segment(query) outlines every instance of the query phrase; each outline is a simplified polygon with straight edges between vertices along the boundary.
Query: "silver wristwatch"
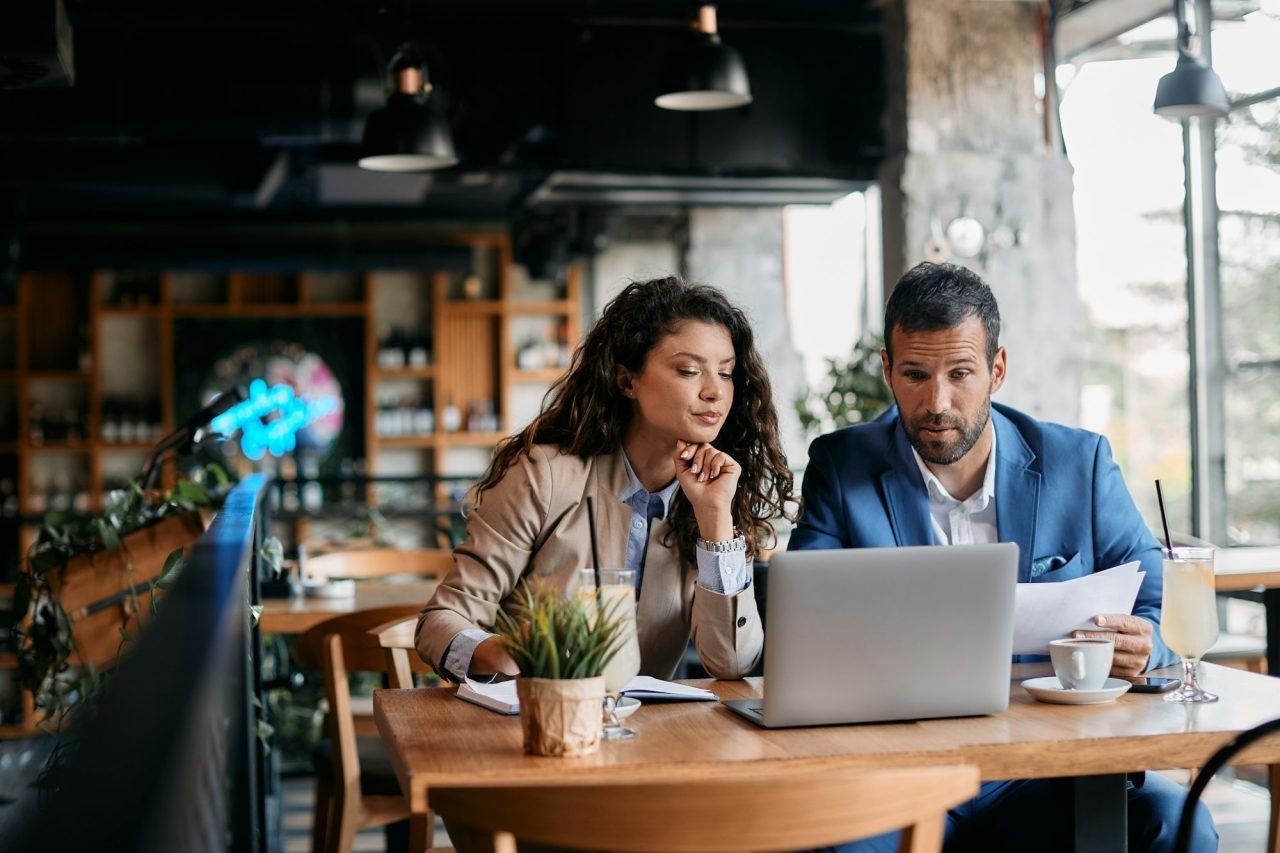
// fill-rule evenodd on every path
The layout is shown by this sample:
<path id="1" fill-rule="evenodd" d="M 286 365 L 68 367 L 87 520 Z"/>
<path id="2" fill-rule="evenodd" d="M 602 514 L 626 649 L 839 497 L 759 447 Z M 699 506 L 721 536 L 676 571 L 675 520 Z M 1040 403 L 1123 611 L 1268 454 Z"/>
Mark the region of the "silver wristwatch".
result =
<path id="1" fill-rule="evenodd" d="M 696 546 L 705 551 L 716 553 L 732 553 L 746 550 L 747 545 L 745 537 L 738 529 L 734 528 L 734 537 L 727 540 L 708 541 L 699 537 L 696 541 Z"/>

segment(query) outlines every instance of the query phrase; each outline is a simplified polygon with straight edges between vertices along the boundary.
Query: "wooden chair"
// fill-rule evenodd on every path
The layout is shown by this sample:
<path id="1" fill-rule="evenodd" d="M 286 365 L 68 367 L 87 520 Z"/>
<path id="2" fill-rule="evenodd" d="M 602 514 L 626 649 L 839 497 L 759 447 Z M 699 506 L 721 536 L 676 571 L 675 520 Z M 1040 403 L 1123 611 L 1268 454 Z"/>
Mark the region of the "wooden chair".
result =
<path id="1" fill-rule="evenodd" d="M 347 676 L 359 671 L 389 674 L 386 655 L 369 632 L 374 626 L 415 617 L 421 605 L 408 604 L 374 608 L 332 618 L 310 628 L 298 638 L 294 653 L 298 663 L 321 670 L 329 706 L 326 728 L 330 743 L 329 768 L 318 768 L 312 850 L 328 853 L 350 853 L 356 831 L 410 818 L 409 808 L 378 736 L 359 736 Z M 411 821 L 410 832 L 411 850 L 425 849 L 433 839 L 432 817 L 428 815 L 424 821 Z M 412 661 L 406 656 L 404 667 L 410 672 L 432 670 L 414 654 Z"/>
<path id="2" fill-rule="evenodd" d="M 416 651 L 415 634 L 418 619 L 416 615 L 408 618 L 393 620 L 373 628 L 368 632 L 383 650 L 391 688 L 396 689 L 406 689 L 415 687 L 413 680 L 414 665 L 422 663 Z"/>
<path id="3" fill-rule="evenodd" d="M 323 580 L 334 578 L 364 580 L 399 575 L 410 575 L 443 577 L 453 566 L 452 552 L 444 549 L 417 549 L 405 550 L 389 548 L 372 549 L 335 552 L 308 558 L 301 564 L 304 578 Z"/>
<path id="4" fill-rule="evenodd" d="M 946 810 L 976 795 L 980 782 L 976 766 L 954 766 L 883 769 L 808 763 L 800 767 L 762 763 L 748 767 L 693 773 L 673 764 L 665 777 L 649 782 L 611 783 L 605 775 L 582 783 L 551 786 L 439 788 L 430 791 L 431 806 L 446 820 L 460 850 L 463 838 L 477 837 L 478 849 L 503 853 L 516 853 L 515 839 L 573 849 L 618 851 L 622 853 L 692 853 L 710 850 L 782 851 L 828 846 L 902 828 L 900 852 L 941 851 Z"/>

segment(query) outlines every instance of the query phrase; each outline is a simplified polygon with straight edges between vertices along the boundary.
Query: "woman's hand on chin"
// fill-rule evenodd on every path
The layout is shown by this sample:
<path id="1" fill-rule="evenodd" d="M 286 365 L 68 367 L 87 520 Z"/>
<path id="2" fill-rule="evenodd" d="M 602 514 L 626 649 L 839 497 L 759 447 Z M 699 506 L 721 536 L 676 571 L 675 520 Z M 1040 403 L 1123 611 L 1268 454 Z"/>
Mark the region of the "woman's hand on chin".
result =
<path id="1" fill-rule="evenodd" d="M 732 506 L 742 468 L 732 457 L 708 443 L 695 443 L 678 441 L 674 456 L 676 474 L 683 492 L 692 505 L 702 538 L 714 541 L 728 540 L 733 536 Z"/>

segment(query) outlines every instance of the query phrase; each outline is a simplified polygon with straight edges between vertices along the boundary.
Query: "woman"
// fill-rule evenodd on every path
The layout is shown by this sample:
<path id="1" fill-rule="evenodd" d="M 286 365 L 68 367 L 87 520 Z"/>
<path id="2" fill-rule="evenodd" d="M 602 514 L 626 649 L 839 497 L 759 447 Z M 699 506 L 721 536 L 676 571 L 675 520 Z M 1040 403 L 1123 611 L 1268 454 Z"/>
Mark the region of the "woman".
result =
<path id="1" fill-rule="evenodd" d="M 542 412 L 526 429 L 499 445 L 487 474 L 478 485 L 466 541 L 454 551 L 454 566 L 422 613 L 415 636 L 419 653 L 450 678 L 518 671 L 498 639 L 483 630 L 523 578 L 532 575 L 566 588 L 576 569 L 593 566 L 586 497 L 594 496 L 601 565 L 637 569 L 637 627 L 643 674 L 672 678 L 691 634 L 706 670 L 718 678 L 739 678 L 753 667 L 761 652 L 762 632 L 751 583 L 751 557 L 772 541 L 771 517 L 794 519 L 793 479 L 781 449 L 769 381 L 745 316 L 718 290 L 666 278 L 628 285 L 608 306 L 576 351 L 569 370 L 549 391 Z"/>

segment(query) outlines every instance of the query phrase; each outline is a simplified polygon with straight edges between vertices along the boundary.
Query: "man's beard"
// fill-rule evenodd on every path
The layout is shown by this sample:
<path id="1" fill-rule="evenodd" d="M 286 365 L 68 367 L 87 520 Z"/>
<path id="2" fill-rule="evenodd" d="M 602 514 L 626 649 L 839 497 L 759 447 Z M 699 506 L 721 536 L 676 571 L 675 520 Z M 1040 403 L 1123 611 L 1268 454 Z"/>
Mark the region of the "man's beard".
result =
<path id="1" fill-rule="evenodd" d="M 923 460 L 931 464 L 950 465 L 964 457 L 978 441 L 990 418 L 990 397 L 988 395 L 981 410 L 971 423 L 956 415 L 940 414 L 918 419 L 914 422 L 903 421 L 904 428 L 910 443 Z M 957 438 L 948 443 L 929 438 L 923 432 L 925 427 L 946 427 L 955 429 L 959 434 Z"/>

